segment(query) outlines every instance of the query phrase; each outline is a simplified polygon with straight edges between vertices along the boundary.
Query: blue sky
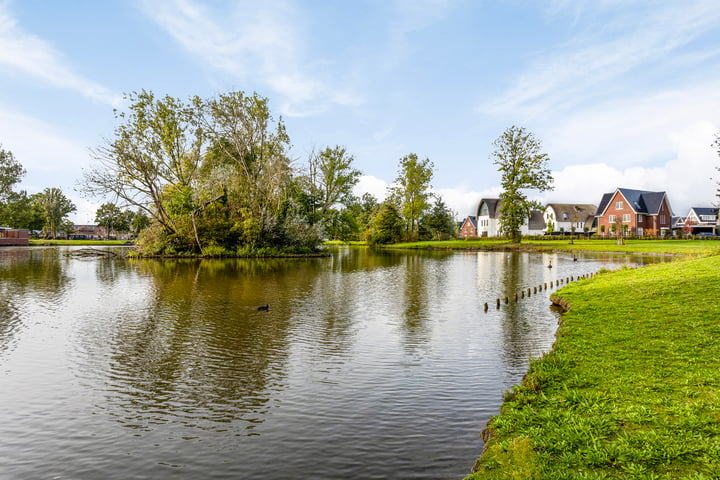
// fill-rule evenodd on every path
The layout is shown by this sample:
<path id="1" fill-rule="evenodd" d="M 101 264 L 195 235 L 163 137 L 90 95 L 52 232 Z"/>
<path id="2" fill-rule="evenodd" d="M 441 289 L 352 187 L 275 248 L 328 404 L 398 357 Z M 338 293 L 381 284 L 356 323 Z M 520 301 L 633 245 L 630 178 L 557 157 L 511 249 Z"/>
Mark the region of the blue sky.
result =
<path id="1" fill-rule="evenodd" d="M 711 145 L 720 124 L 720 3 L 715 0 L 550 0 L 546 1 L 418 0 L 312 0 L 248 1 L 152 0 L 103 1 L 0 0 L 0 141 L 29 171 L 21 186 L 31 193 L 58 186 L 78 205 L 75 223 L 92 223 L 100 199 L 83 199 L 73 189 L 92 160 L 89 151 L 114 134 L 113 108 L 123 109 L 122 93 L 147 89 L 161 95 L 208 97 L 233 90 L 256 91 L 270 99 L 274 115 L 284 119 L 293 143 L 292 155 L 299 167 L 313 148 L 345 145 L 364 175 L 358 189 L 381 196 L 397 174 L 398 159 L 413 152 L 435 164 L 434 188 L 461 217 L 472 213 L 481 197 L 499 195 L 499 175 L 491 161 L 492 142 L 511 124 L 527 127 L 542 143 L 555 177 L 555 191 L 532 196 L 544 202 L 599 203 L 601 194 L 619 187 L 666 191 L 676 214 L 684 215 L 690 206 L 708 206 L 717 201 L 715 194 L 720 159 Z"/>

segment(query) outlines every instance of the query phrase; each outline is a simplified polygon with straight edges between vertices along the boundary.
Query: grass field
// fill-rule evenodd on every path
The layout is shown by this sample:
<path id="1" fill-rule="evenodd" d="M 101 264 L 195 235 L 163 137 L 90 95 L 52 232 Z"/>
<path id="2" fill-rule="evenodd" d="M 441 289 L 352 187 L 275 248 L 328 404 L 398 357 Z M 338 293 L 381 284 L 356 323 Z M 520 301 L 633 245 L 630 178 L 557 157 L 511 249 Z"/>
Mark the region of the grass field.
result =
<path id="1" fill-rule="evenodd" d="M 577 281 L 555 293 L 569 305 L 552 352 L 531 363 L 529 372 L 521 385 L 506 393 L 501 413 L 491 421 L 491 430 L 495 433 L 469 479 L 720 479 L 720 303 L 717 298 L 720 281 L 720 255 L 599 274 L 592 279 Z"/>
<path id="2" fill-rule="evenodd" d="M 472 240 L 427 241 L 423 242 L 400 243 L 386 246 L 390 248 L 423 249 L 489 250 L 522 250 L 545 251 L 582 251 L 624 253 L 668 254 L 702 256 L 720 252 L 720 241 L 714 240 L 647 240 L 641 239 L 635 240 L 629 239 L 625 241 L 625 245 L 617 245 L 614 239 L 575 239 L 572 244 L 566 239 L 559 239 L 525 240 L 520 244 L 512 244 L 503 239 L 479 239 Z"/>
<path id="3" fill-rule="evenodd" d="M 128 242 L 124 240 L 46 240 L 42 239 L 38 240 L 31 239 L 29 242 L 30 246 L 41 246 L 45 245 L 60 246 L 58 245 L 67 246 L 86 246 L 90 245 L 101 246 L 113 246 L 124 245 Z"/>

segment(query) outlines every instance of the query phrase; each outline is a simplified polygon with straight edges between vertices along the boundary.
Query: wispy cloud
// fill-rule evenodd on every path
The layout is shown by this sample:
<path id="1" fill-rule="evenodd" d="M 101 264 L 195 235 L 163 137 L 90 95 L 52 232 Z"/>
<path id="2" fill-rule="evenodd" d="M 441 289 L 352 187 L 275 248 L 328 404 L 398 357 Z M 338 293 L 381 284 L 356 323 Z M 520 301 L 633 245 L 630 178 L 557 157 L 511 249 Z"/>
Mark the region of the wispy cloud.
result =
<path id="1" fill-rule="evenodd" d="M 51 86 L 75 91 L 92 100 L 117 106 L 122 98 L 118 95 L 114 94 L 101 85 L 76 73 L 66 63 L 61 54 L 41 38 L 25 31 L 18 24 L 10 12 L 8 3 L 0 3 L 0 68 L 4 68 L 37 78 Z"/>
<path id="2" fill-rule="evenodd" d="M 251 80 L 267 85 L 283 97 L 282 114 L 296 116 L 310 115 L 327 109 L 334 105 L 356 105 L 362 102 L 362 98 L 350 89 L 335 84 L 322 60 L 314 58 L 305 51 L 305 34 L 303 30 L 303 11 L 290 2 L 282 0 L 267 2 L 244 2 L 236 5 L 231 12 L 214 10 L 191 0 L 144 1 L 142 10 L 162 28 L 189 53 L 196 56 L 212 68 L 222 71 L 241 80 Z"/>
<path id="3" fill-rule="evenodd" d="M 611 8 L 615 2 L 607 1 L 593 7 L 593 22 L 586 22 L 589 26 L 565 43 L 535 55 L 527 66 L 511 83 L 504 93 L 481 106 L 482 112 L 494 114 L 521 114 L 528 117 L 543 115 L 552 110 L 567 110 L 618 90 L 617 82 L 631 74 L 643 77 L 646 70 L 658 70 L 674 55 L 682 57 L 681 49 L 717 26 L 720 16 L 720 4 L 713 1 L 702 1 L 677 3 L 647 4 L 639 11 L 635 8 L 625 16 L 623 9 Z M 579 6 L 574 3 L 567 6 L 580 16 L 583 2 Z M 555 12 L 562 9 L 564 2 L 553 2 Z"/>

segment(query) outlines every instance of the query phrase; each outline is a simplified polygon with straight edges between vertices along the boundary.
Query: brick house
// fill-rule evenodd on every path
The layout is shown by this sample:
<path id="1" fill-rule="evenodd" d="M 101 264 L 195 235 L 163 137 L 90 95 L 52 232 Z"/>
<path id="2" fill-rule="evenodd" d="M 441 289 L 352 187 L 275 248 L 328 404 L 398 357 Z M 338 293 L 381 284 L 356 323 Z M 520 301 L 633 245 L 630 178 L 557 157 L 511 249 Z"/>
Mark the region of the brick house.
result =
<path id="1" fill-rule="evenodd" d="M 29 230 L 19 229 L 14 229 L 6 227 L 0 227 L 0 246 L 25 246 L 29 245 Z"/>
<path id="2" fill-rule="evenodd" d="M 477 221 L 475 216 L 467 216 L 460 227 L 459 236 L 461 238 L 478 237 L 477 225 Z"/>
<path id="3" fill-rule="evenodd" d="M 618 188 L 613 192 L 604 194 L 596 212 L 598 234 L 606 236 L 614 236 L 619 227 L 623 236 L 664 236 L 671 234 L 672 222 L 672 211 L 669 201 L 665 192 L 657 192 L 645 191 L 622 188 Z"/>

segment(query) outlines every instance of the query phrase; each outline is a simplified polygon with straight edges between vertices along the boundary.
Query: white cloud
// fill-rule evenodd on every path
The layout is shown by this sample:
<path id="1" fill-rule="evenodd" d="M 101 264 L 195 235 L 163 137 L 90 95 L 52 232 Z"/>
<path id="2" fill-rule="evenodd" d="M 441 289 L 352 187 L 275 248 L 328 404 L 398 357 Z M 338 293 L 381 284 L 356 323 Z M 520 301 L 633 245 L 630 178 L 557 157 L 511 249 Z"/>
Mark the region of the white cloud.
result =
<path id="1" fill-rule="evenodd" d="M 242 80 L 255 80 L 265 83 L 283 97 L 285 103 L 281 107 L 281 114 L 289 116 L 306 116 L 327 110 L 332 105 L 358 105 L 364 100 L 348 88 L 342 88 L 321 77 L 327 69 L 322 60 L 310 58 L 304 50 L 303 12 L 288 1 L 278 0 L 271 2 L 243 2 L 237 5 L 233 12 L 216 12 L 191 0 L 174 0 L 156 1 L 144 2 L 143 11 L 174 38 L 183 48 L 213 68 L 223 71 Z"/>
<path id="2" fill-rule="evenodd" d="M 671 147 L 674 154 L 673 158 L 660 165 L 647 167 L 635 166 L 620 168 L 601 163 L 568 166 L 554 173 L 556 189 L 543 195 L 544 202 L 565 202 L 598 204 L 603 194 L 612 191 L 619 187 L 666 192 L 676 215 L 685 215 L 691 206 L 708 206 L 718 202 L 716 187 L 718 156 L 711 146 L 713 136 L 719 130 L 710 122 L 700 122 L 671 133 Z"/>
<path id="3" fill-rule="evenodd" d="M 434 190 L 435 194 L 440 196 L 445 204 L 454 211 L 458 220 L 462 219 L 469 215 L 476 215 L 477 208 L 479 203 L 482 198 L 498 198 L 502 190 L 499 185 L 485 190 L 479 191 L 469 190 L 465 187 L 439 188 Z"/>
<path id="4" fill-rule="evenodd" d="M 121 102 L 121 97 L 112 93 L 101 85 L 85 78 L 75 72 L 65 64 L 61 54 L 57 52 L 54 48 L 42 39 L 23 30 L 9 12 L 7 3 L 0 3 L 0 66 L 40 79 L 48 84 L 58 88 L 73 90 L 92 100 L 117 106 Z"/>
<path id="5" fill-rule="evenodd" d="M 594 98 L 602 98 L 620 89 L 618 79 L 631 72 L 643 76 L 650 65 L 662 69 L 670 60 L 672 54 L 679 58 L 683 56 L 680 49 L 715 27 L 720 19 L 720 3 L 706 1 L 679 3 L 671 2 L 660 5 L 648 5 L 641 11 L 629 16 L 623 14 L 623 9 L 608 9 L 621 12 L 609 18 L 608 12 L 588 30 L 571 39 L 564 44 L 537 54 L 528 67 L 511 82 L 508 89 L 480 107 L 481 112 L 496 114 L 509 114 L 525 117 L 544 117 L 557 108 L 566 110 L 586 103 Z"/>
<path id="6" fill-rule="evenodd" d="M 370 175 L 362 175 L 353 189 L 353 195 L 360 197 L 365 193 L 369 193 L 375 197 L 381 202 L 386 198 L 387 194 L 388 183 L 381 179 Z"/>

